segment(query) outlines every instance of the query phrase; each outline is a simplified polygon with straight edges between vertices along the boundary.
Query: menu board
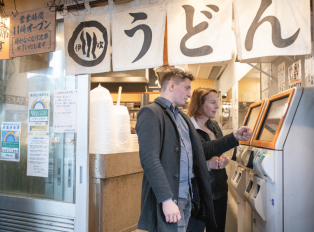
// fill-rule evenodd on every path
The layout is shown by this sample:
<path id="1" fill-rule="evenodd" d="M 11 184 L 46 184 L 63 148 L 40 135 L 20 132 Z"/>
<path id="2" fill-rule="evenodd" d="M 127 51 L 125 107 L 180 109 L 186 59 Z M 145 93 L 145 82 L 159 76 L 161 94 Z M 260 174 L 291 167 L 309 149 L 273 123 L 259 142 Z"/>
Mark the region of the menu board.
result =
<path id="1" fill-rule="evenodd" d="M 287 109 L 287 103 L 289 95 L 285 97 L 275 101 L 270 102 L 266 116 L 263 122 L 262 127 L 257 138 L 257 140 L 272 142 L 277 131 L 280 121 L 284 114 Z"/>
<path id="2" fill-rule="evenodd" d="M 260 104 L 259 106 L 257 106 L 253 108 L 251 108 L 249 113 L 248 118 L 246 121 L 245 126 L 249 127 L 252 131 L 254 128 L 255 122 L 256 122 L 258 117 L 261 106 Z"/>

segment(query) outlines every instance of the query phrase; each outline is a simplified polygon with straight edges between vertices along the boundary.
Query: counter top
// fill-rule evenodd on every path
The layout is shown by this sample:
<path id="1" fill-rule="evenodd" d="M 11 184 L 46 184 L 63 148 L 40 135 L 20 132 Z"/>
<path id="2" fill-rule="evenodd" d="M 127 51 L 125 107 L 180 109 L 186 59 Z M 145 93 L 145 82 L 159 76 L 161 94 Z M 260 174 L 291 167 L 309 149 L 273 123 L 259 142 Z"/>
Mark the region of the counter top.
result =
<path id="1" fill-rule="evenodd" d="M 101 154 L 90 154 L 90 163 L 89 168 L 90 178 L 102 179 L 109 178 L 126 175 L 134 173 L 138 173 L 143 172 L 143 170 L 140 163 L 139 152 L 127 152 L 125 153 Z"/>

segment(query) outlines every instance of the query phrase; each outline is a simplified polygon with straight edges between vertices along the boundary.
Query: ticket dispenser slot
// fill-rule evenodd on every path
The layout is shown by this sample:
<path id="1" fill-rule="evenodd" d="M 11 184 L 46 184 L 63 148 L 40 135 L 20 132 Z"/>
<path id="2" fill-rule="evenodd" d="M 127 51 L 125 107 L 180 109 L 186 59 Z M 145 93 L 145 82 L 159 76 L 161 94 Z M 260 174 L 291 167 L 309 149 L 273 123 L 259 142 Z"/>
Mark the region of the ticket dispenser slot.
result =
<path id="1" fill-rule="evenodd" d="M 236 182 L 239 172 L 239 171 L 241 167 L 236 165 L 235 168 L 233 175 L 231 179 L 231 185 L 236 191 L 237 186 L 236 188 L 237 185 Z"/>
<path id="2" fill-rule="evenodd" d="M 251 149 L 247 148 L 243 151 L 243 152 L 241 156 L 241 160 L 243 165 L 246 167 L 248 163 L 250 156 L 251 152 Z"/>
<path id="3" fill-rule="evenodd" d="M 253 186 L 253 182 L 254 181 L 250 180 L 248 185 L 247 186 L 246 191 L 248 194 L 251 190 Z"/>
<path id="4" fill-rule="evenodd" d="M 266 211 L 267 213 L 266 204 L 266 181 L 263 179 L 251 174 L 249 183 L 244 194 L 247 201 L 254 211 L 255 211 L 265 222 L 267 218 Z"/>
<path id="5" fill-rule="evenodd" d="M 275 161 L 274 150 L 269 150 L 257 149 L 257 152 L 255 157 L 254 158 L 253 163 L 254 169 L 257 175 L 262 178 L 265 179 L 270 182 L 274 183 L 275 173 L 275 167 L 274 169 Z"/>
<path id="6" fill-rule="evenodd" d="M 236 168 L 233 175 L 231 179 L 234 180 L 235 180 L 235 176 L 236 177 L 238 173 L 237 166 Z"/>
<path id="7" fill-rule="evenodd" d="M 238 149 L 238 151 L 236 155 L 236 160 L 238 165 L 243 165 L 242 158 L 243 153 L 250 147 L 246 146 L 240 145 Z"/>
<path id="8" fill-rule="evenodd" d="M 246 186 L 246 182 L 247 170 L 245 168 L 239 167 L 238 166 L 237 173 L 238 173 L 237 175 L 231 183 L 232 183 L 232 185 L 238 194 L 244 201 L 246 200 L 244 196 L 244 194 Z"/>
<path id="9" fill-rule="evenodd" d="M 253 161 L 256 154 L 256 151 L 251 149 L 248 149 L 243 153 L 242 158 L 244 166 L 249 168 L 252 169 L 253 169 Z"/>
<path id="10" fill-rule="evenodd" d="M 253 194 L 254 179 L 254 175 L 252 172 L 250 175 L 250 179 L 245 191 L 244 195 L 247 202 L 248 201 L 252 198 L 251 197 L 252 193 Z"/>
<path id="11" fill-rule="evenodd" d="M 256 190 L 253 195 L 254 198 L 256 198 L 260 190 L 260 186 L 258 183 L 256 186 Z"/>

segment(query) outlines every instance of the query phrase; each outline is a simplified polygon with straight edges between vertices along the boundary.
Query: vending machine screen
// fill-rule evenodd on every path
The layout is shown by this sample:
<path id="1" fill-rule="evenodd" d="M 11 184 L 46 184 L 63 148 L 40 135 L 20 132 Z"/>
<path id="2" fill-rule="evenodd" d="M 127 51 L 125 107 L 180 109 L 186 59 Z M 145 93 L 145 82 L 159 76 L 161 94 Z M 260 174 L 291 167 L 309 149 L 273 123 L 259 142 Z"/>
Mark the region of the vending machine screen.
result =
<path id="1" fill-rule="evenodd" d="M 263 141 L 272 142 L 273 140 L 279 125 L 281 119 L 286 109 L 285 105 L 286 105 L 289 96 L 286 96 L 286 97 L 270 102 L 266 116 L 264 120 L 258 136 L 257 139 Z"/>
<path id="2" fill-rule="evenodd" d="M 248 118 L 245 124 L 245 126 L 249 127 L 252 131 L 254 128 L 253 128 L 257 119 L 259 115 L 259 110 L 260 112 L 261 105 L 260 105 L 258 106 L 257 106 L 253 108 L 252 107 L 248 116 Z"/>

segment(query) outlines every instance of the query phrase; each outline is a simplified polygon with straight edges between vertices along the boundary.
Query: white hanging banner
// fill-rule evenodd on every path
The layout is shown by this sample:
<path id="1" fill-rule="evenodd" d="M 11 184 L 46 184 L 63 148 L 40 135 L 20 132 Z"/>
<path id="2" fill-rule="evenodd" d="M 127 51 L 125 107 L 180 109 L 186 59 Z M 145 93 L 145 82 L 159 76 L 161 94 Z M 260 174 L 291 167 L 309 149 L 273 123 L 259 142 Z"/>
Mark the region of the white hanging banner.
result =
<path id="1" fill-rule="evenodd" d="M 289 1 L 285 0 L 234 0 L 234 9 L 238 55 L 238 60 L 243 60 L 260 57 L 294 55 L 303 55 L 311 53 L 311 23 L 310 10 L 310 1 L 290 0 Z"/>
<path id="2" fill-rule="evenodd" d="M 84 11 L 80 11 L 78 16 L 69 13 L 64 17 L 65 31 L 65 49 L 66 75 L 107 72 L 110 71 L 110 14 L 108 6 L 103 7 L 91 8 L 91 13 L 86 15 Z"/>
<path id="3" fill-rule="evenodd" d="M 114 8 L 112 18 L 112 47 L 113 71 L 129 70 L 149 68 L 163 65 L 163 55 L 164 37 L 166 14 L 165 5 L 164 1 L 158 1 L 151 5 L 149 0 L 142 0 L 140 5 L 138 5 L 133 1 L 127 4 L 121 5 L 116 5 Z"/>
<path id="4" fill-rule="evenodd" d="M 167 7 L 167 24 L 168 46 L 168 57 L 169 65 L 191 64 L 198 63 L 216 62 L 230 60 L 232 53 L 232 0 L 169 0 Z"/>

